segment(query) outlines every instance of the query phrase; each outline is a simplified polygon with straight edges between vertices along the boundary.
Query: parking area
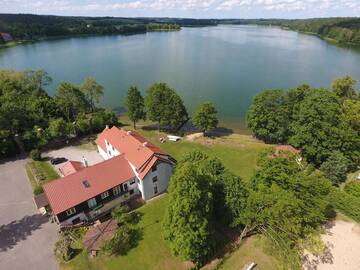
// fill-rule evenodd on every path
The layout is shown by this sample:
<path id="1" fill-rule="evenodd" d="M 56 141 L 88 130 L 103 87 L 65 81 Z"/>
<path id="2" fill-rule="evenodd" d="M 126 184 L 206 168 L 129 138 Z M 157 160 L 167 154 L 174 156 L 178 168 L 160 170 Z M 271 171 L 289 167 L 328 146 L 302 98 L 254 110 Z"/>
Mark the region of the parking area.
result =
<path id="1" fill-rule="evenodd" d="M 32 270 L 49 270 L 58 269 L 56 261 L 53 255 L 53 247 L 57 237 L 58 226 L 54 223 L 50 223 L 48 218 L 40 215 L 37 211 L 33 202 L 32 191 L 26 175 L 25 167 L 26 159 L 17 159 L 19 160 L 0 161 L 0 269 L 23 270 L 21 269 Z"/>
<path id="2" fill-rule="evenodd" d="M 97 151 L 98 150 L 90 149 L 85 149 L 81 147 L 77 146 L 70 146 L 55 150 L 53 150 L 49 151 L 43 154 L 43 157 L 48 157 L 49 159 L 54 158 L 59 158 L 63 157 L 67 159 L 67 160 L 78 161 L 82 161 L 84 157 L 86 159 L 89 166 L 92 165 L 96 164 L 103 161 L 102 157 L 100 155 Z M 55 165 L 54 166 L 58 172 L 58 169 L 64 165 L 64 163 L 59 164 Z"/>

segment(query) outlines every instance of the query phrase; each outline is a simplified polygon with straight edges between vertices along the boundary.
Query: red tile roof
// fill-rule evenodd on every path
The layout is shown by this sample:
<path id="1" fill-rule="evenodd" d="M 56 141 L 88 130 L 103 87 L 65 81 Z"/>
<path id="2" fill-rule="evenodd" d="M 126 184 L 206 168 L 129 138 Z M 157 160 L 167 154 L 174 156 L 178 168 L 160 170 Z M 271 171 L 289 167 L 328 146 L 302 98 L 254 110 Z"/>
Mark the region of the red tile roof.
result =
<path id="1" fill-rule="evenodd" d="M 87 167 L 75 173 L 48 183 L 43 186 L 44 190 L 54 214 L 58 214 L 66 210 L 92 198 L 102 193 L 135 177 L 135 175 L 128 162 L 124 157 L 124 155 L 121 155 L 95 165 Z M 83 183 L 86 179 L 91 187 L 85 188 Z"/>
<path id="2" fill-rule="evenodd" d="M 69 161 L 65 163 L 65 164 L 60 170 L 63 175 L 63 176 L 67 176 L 77 172 L 83 169 L 84 169 L 83 164 L 82 162 L 76 161 Z"/>
<path id="3" fill-rule="evenodd" d="M 109 142 L 113 146 L 121 153 L 119 154 L 124 154 L 126 159 L 135 167 L 141 179 L 148 173 L 152 165 L 156 162 L 160 160 L 171 164 L 172 162 L 165 158 L 170 156 L 164 152 L 164 151 L 147 140 L 138 133 L 133 131 L 127 131 L 123 129 L 119 129 L 116 127 L 112 127 L 111 129 L 105 128 L 103 132 L 97 137 L 96 143 L 106 152 L 105 140 Z"/>

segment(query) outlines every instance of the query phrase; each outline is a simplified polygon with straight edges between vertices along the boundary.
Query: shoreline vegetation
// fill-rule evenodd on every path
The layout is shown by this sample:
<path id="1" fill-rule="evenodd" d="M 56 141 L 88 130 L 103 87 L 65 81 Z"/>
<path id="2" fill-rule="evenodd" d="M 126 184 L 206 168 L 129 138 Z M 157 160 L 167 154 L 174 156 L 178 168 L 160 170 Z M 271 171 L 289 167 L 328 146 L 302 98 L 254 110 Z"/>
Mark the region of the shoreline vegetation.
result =
<path id="1" fill-rule="evenodd" d="M 2 43 L 0 41 L 0 48 L 7 48 L 22 44 L 46 40 L 61 38 L 115 35 L 127 35 L 140 34 L 157 31 L 161 32 L 176 31 L 180 31 L 182 27 L 197 27 L 216 26 L 220 24 L 227 25 L 248 25 L 271 26 L 278 26 L 282 29 L 317 36 L 326 41 L 337 45 L 356 48 L 360 48 L 360 18 L 327 18 L 294 20 L 280 19 L 194 19 L 172 18 L 128 18 L 106 17 L 73 17 L 25 14 L 0 14 L 0 31 L 9 33 L 13 36 L 13 41 Z"/>

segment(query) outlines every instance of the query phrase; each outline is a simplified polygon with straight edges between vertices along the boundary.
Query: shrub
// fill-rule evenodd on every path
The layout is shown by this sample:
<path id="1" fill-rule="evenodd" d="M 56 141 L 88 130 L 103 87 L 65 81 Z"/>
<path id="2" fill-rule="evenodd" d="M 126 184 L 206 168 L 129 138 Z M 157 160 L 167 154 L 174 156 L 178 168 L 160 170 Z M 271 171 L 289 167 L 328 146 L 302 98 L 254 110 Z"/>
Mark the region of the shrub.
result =
<path id="1" fill-rule="evenodd" d="M 32 151 L 31 149 L 30 156 L 33 160 L 37 161 L 41 160 L 41 152 L 37 149 L 33 149 Z"/>
<path id="2" fill-rule="evenodd" d="M 345 192 L 360 199 L 360 182 L 350 182 L 345 185 Z"/>
<path id="3" fill-rule="evenodd" d="M 345 192 L 341 191 L 337 188 L 333 187 L 329 195 L 329 203 L 336 209 L 345 215 L 349 217 L 358 222 L 360 222 L 360 199 Z"/>
<path id="4" fill-rule="evenodd" d="M 66 262 L 72 259 L 75 253 L 73 247 L 72 249 L 73 240 L 70 236 L 62 233 L 59 234 L 59 239 L 55 244 L 54 252 L 56 257 L 61 261 Z"/>
<path id="5" fill-rule="evenodd" d="M 136 238 L 136 230 L 135 230 L 127 225 L 123 225 L 116 230 L 114 237 L 110 240 L 105 242 L 102 248 L 102 249 L 106 254 L 113 255 L 124 255 L 134 246 Z"/>
<path id="6" fill-rule="evenodd" d="M 43 193 L 44 191 L 42 186 L 38 185 L 34 188 L 33 193 L 34 195 L 38 195 Z"/>

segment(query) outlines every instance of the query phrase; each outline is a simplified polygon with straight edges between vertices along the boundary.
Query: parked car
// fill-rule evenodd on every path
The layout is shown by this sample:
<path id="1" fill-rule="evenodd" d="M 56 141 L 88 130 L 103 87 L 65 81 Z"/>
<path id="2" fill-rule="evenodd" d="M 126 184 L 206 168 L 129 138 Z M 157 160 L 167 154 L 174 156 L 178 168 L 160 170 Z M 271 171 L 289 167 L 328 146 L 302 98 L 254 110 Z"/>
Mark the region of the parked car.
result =
<path id="1" fill-rule="evenodd" d="M 65 162 L 69 160 L 63 157 L 59 157 L 57 158 L 52 158 L 50 161 L 51 164 L 54 165 L 60 164 Z"/>

